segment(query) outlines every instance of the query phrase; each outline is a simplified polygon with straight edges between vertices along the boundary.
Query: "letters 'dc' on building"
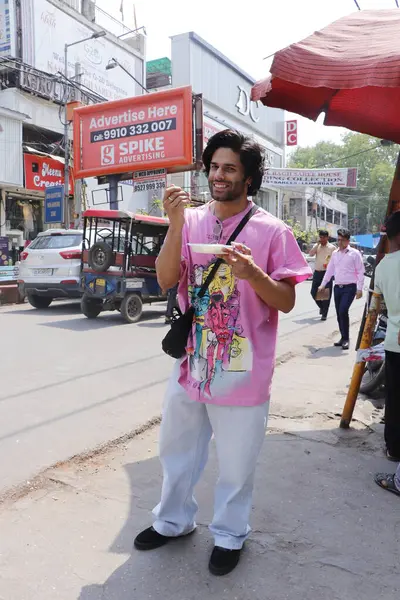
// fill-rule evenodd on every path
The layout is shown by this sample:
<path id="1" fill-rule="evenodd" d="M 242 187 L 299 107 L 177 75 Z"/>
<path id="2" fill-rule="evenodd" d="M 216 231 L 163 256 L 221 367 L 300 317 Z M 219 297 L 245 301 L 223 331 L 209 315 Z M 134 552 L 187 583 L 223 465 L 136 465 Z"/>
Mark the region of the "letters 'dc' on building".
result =
<path id="1" fill-rule="evenodd" d="M 187 166 L 193 163 L 192 124 L 192 88 L 188 86 L 131 98 L 83 107 L 74 110 L 74 169 L 76 178 L 92 177 L 152 169 Z"/>

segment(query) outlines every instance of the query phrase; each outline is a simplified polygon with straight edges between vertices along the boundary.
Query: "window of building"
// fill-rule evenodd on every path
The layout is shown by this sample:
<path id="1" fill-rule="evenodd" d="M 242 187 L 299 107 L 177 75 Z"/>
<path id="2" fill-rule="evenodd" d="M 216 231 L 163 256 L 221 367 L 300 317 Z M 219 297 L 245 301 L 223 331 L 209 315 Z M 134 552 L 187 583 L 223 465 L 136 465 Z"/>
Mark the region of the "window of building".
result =
<path id="1" fill-rule="evenodd" d="M 340 226 L 341 222 L 341 213 L 337 211 L 335 211 L 334 214 L 334 224 Z"/>
<path id="2" fill-rule="evenodd" d="M 334 210 L 326 208 L 326 222 L 333 223 L 333 211 Z"/>

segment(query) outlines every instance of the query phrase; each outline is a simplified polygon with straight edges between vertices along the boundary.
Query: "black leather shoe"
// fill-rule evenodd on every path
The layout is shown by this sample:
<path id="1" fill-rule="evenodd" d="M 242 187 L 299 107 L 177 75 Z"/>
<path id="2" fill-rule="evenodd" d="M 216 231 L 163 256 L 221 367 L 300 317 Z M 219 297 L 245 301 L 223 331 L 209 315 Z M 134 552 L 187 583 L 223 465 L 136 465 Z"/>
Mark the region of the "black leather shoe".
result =
<path id="1" fill-rule="evenodd" d="M 156 549 L 163 546 L 168 543 L 172 540 L 178 539 L 194 533 L 195 529 L 187 534 L 180 536 L 165 536 L 158 533 L 153 527 L 150 527 L 138 534 L 134 541 L 134 547 L 138 550 L 144 551 Z"/>
<path id="2" fill-rule="evenodd" d="M 342 347 L 343 343 L 343 340 L 341 340 L 335 343 L 334 344 L 335 347 Z"/>
<path id="3" fill-rule="evenodd" d="M 217 546 L 215 546 L 211 555 L 209 563 L 209 569 L 211 573 L 216 576 L 221 576 L 226 575 L 233 571 L 239 562 L 240 558 L 241 550 L 233 550 L 227 549 Z"/>
<path id="4" fill-rule="evenodd" d="M 327 315 L 323 314 L 321 317 L 321 321 L 326 321 L 327 319 Z"/>
<path id="5" fill-rule="evenodd" d="M 349 341 L 346 341 L 342 343 L 342 349 L 345 350 L 349 350 Z"/>

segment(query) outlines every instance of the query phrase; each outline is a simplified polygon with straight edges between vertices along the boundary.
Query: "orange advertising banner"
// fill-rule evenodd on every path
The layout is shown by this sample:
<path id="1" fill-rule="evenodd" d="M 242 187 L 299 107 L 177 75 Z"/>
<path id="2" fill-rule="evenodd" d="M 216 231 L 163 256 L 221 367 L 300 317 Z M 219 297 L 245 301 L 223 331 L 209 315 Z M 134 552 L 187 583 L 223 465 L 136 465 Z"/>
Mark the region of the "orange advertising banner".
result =
<path id="1" fill-rule="evenodd" d="M 190 165 L 193 161 L 192 89 L 188 86 L 121 100 L 82 107 L 74 110 L 74 163 L 75 177 L 80 178 L 102 176 L 137 171 Z"/>

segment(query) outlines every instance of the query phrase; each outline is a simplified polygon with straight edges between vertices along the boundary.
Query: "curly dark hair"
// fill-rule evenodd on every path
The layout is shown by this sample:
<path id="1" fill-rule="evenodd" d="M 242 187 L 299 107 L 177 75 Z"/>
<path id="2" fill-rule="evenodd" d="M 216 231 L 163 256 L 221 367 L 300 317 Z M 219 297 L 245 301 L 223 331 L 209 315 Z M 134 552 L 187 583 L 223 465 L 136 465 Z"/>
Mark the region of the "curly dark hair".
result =
<path id="1" fill-rule="evenodd" d="M 215 152 L 220 148 L 228 148 L 239 155 L 241 163 L 244 169 L 245 179 L 250 178 L 251 180 L 247 192 L 249 196 L 255 196 L 260 189 L 264 172 L 264 154 L 263 149 L 259 144 L 249 137 L 242 134 L 235 130 L 227 129 L 213 135 L 209 140 L 202 157 L 205 173 L 209 175 L 212 158 Z"/>
<path id="2" fill-rule="evenodd" d="M 393 239 L 400 234 L 400 211 L 396 211 L 389 216 L 385 224 L 385 229 L 389 240 Z"/>
<path id="3" fill-rule="evenodd" d="M 337 232 L 337 236 L 339 237 L 339 236 L 347 240 L 350 240 L 351 236 L 350 232 L 348 229 L 344 228 L 340 228 Z"/>

